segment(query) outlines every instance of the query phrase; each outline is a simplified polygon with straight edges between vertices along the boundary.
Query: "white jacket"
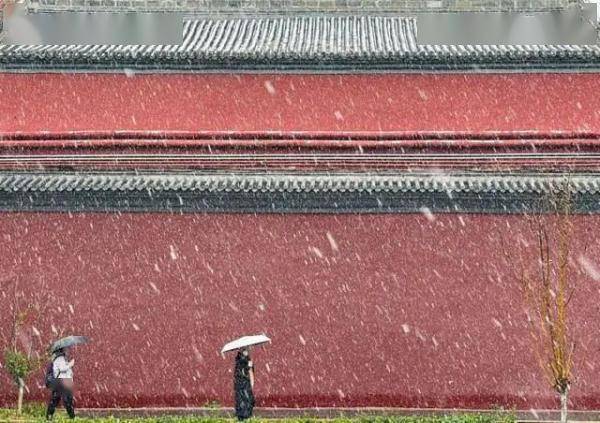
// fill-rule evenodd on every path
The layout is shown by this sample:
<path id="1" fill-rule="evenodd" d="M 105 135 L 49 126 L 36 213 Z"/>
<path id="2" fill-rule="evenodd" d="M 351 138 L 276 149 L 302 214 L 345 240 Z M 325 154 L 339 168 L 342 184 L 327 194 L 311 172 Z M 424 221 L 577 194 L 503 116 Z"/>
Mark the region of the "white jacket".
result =
<path id="1" fill-rule="evenodd" d="M 66 358 L 61 355 L 56 358 L 53 362 L 53 374 L 56 379 L 73 379 L 73 374 L 72 363 L 67 362 Z"/>

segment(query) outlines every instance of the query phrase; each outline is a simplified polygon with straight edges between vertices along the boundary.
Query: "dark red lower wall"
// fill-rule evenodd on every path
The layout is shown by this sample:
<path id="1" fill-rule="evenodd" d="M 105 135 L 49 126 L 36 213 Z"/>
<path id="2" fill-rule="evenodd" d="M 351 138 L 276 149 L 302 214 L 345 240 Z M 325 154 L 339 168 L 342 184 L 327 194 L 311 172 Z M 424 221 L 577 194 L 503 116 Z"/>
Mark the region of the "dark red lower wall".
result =
<path id="1" fill-rule="evenodd" d="M 0 214 L 1 245 L 0 332 L 4 348 L 8 334 L 12 283 L 16 280 L 24 290 L 25 300 L 50 290 L 49 309 L 35 325 L 45 343 L 53 337 L 52 329 L 91 336 L 93 343 L 76 351 L 77 398 L 79 406 L 201 405 L 213 399 L 227 405 L 232 402 L 232 355 L 222 358 L 218 352 L 223 343 L 245 333 L 267 332 L 274 344 L 255 351 L 258 405 L 313 406 L 370 405 L 426 407 L 555 407 L 554 393 L 547 387 L 531 351 L 523 304 L 518 286 L 503 255 L 503 245 L 516 252 L 519 239 L 530 238 L 522 216 L 471 215 L 223 215 L 115 214 Z M 578 282 L 573 304 L 572 325 L 578 341 L 573 406 L 580 408 L 600 408 L 599 321 L 599 274 L 595 266 L 600 249 L 595 237 L 600 225 L 600 216 L 577 216 L 572 268 Z M 0 371 L 0 397 L 4 403 L 14 399 L 6 372 Z M 29 384 L 31 398 L 44 398 L 40 373 Z"/>

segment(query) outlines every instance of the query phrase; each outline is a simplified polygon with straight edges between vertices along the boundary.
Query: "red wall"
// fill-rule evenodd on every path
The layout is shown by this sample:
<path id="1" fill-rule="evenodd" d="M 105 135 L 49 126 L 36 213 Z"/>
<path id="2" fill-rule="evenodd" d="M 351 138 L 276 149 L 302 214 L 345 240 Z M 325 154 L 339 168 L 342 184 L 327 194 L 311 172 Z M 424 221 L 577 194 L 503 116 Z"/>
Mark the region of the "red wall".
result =
<path id="1" fill-rule="evenodd" d="M 0 214 L 0 233 L 4 250 L 0 257 L 0 310 L 9 310 L 11 285 L 17 279 L 27 297 L 51 290 L 51 309 L 37 325 L 44 343 L 53 337 L 51 328 L 90 335 L 94 342 L 76 351 L 79 405 L 201 405 L 210 399 L 230 404 L 232 356 L 224 359 L 217 353 L 224 342 L 245 332 L 267 332 L 274 344 L 256 351 L 259 405 L 367 405 L 467 407 L 516 406 L 527 408 L 556 405 L 553 394 L 546 386 L 531 352 L 521 296 L 502 254 L 501 234 L 509 224 L 513 234 L 502 233 L 510 247 L 527 227 L 520 216 L 441 215 L 432 221 L 421 215 L 318 215 Z M 600 80 L 596 74 L 418 75 L 212 75 L 0 74 L 0 136 L 26 132 L 37 136 L 75 131 L 284 131 L 353 132 L 357 131 L 544 132 L 600 133 Z M 578 280 L 573 319 L 578 340 L 577 377 L 572 393 L 575 407 L 600 408 L 598 353 L 598 285 L 595 261 L 600 249 L 594 241 L 600 216 L 577 217 L 577 244 L 573 264 Z M 8 378 L 0 370 L 0 401 L 11 400 Z M 6 344 L 9 312 L 0 313 L 0 343 Z M 33 398 L 45 395 L 36 385 L 41 375 L 30 383 Z"/>
<path id="2" fill-rule="evenodd" d="M 274 344 L 255 351 L 259 405 L 358 405 L 468 407 L 516 406 L 525 408 L 556 406 L 552 392 L 547 388 L 529 348 L 529 338 L 519 289 L 502 254 L 503 240 L 516 252 L 519 238 L 528 237 L 522 217 L 483 215 L 258 215 L 80 214 L 0 214 L 0 233 L 2 238 L 0 308 L 9 311 L 11 273 L 26 290 L 26 299 L 44 286 L 51 291 L 50 310 L 36 326 L 45 342 L 52 337 L 51 325 L 70 333 L 90 335 L 92 343 L 76 350 L 77 399 L 80 406 L 171 405 L 201 405 L 210 400 L 231 404 L 232 357 L 221 358 L 218 351 L 224 342 L 244 333 L 267 332 Z M 600 216 L 576 217 L 576 241 L 572 265 L 577 281 L 572 320 L 578 343 L 573 401 L 576 407 L 600 408 L 598 350 L 600 346 L 598 312 L 600 246 L 595 242 Z M 1 371 L 0 396 L 4 402 L 13 399 L 5 373 Z M 46 394 L 36 386 L 41 374 L 31 381 L 32 397 L 41 398 Z M 7 312 L 0 314 L 0 336 L 7 337 Z"/>
<path id="3" fill-rule="evenodd" d="M 0 133 L 26 132 L 105 131 L 145 130 L 166 131 L 350 131 L 452 131 L 475 133 L 495 131 L 580 132 L 600 133 L 600 97 L 594 94 L 600 90 L 599 74 L 455 74 L 309 75 L 251 75 L 195 74 L 137 75 L 130 77 L 120 74 L 0 74 Z"/>

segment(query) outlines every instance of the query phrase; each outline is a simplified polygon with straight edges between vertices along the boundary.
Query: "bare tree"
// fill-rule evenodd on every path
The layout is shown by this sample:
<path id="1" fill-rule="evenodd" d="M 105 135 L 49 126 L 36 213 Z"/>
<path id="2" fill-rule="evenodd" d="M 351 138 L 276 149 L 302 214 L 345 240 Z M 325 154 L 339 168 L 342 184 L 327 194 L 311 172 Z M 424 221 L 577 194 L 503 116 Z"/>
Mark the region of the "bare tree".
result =
<path id="1" fill-rule="evenodd" d="M 534 271 L 523 260 L 519 278 L 528 310 L 530 331 L 533 342 L 533 349 L 540 366 L 547 380 L 560 397 L 561 411 L 561 422 L 567 422 L 569 392 L 572 380 L 573 359 L 575 345 L 569 325 L 569 306 L 574 290 L 574 280 L 571 274 L 569 263 L 572 252 L 572 217 L 571 213 L 572 203 L 570 183 L 566 181 L 550 194 L 545 203 L 546 214 L 542 213 L 528 217 L 536 239 L 535 250 L 537 261 Z"/>

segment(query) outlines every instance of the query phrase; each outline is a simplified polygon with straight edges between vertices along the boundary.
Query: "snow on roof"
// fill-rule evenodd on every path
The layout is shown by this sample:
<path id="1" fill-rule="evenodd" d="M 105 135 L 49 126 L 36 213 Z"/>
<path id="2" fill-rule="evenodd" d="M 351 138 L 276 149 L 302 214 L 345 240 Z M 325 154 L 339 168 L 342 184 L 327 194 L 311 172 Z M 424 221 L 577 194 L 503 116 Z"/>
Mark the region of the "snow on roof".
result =
<path id="1" fill-rule="evenodd" d="M 256 173 L 248 172 L 168 172 L 156 173 L 124 172 L 86 173 L 52 172 L 0 172 L 0 191 L 9 192 L 137 191 L 147 191 L 158 192 L 165 191 L 230 192 L 319 192 L 323 193 L 346 192 L 373 192 L 472 193 L 476 194 L 491 193 L 529 193 L 542 194 L 551 192 L 565 183 L 565 175 L 536 173 L 527 174 L 479 173 L 401 173 L 339 172 L 317 173 L 281 172 Z M 600 194 L 600 174 L 573 174 L 568 177 L 569 184 L 574 193 Z"/>
<path id="2" fill-rule="evenodd" d="M 399 54 L 415 50 L 417 45 L 416 34 L 416 19 L 382 16 L 289 16 L 281 17 L 211 19 L 202 19 L 187 21 L 184 25 L 184 39 L 180 50 L 206 57 L 213 55 L 225 59 L 247 57 L 275 59 L 300 57 L 307 58 L 348 55 L 353 56 Z"/>
<path id="3" fill-rule="evenodd" d="M 337 0 L 269 0 L 103 0 L 27 0 L 28 8 L 32 11 L 51 12 L 60 11 L 99 12 L 124 11 L 142 12 L 157 11 L 183 11 L 187 13 L 225 12 L 280 13 L 303 11 L 321 12 L 325 11 L 346 12 L 354 12 L 358 11 L 407 13 L 432 12 L 463 12 L 467 11 L 488 12 L 515 11 L 550 11 L 563 9 L 578 0 L 435 0 Z"/>
<path id="4" fill-rule="evenodd" d="M 128 211 L 210 212 L 297 213 L 395 213 L 402 212 L 430 214 L 434 212 L 514 213 L 536 210 L 545 211 L 542 198 L 556 187 L 564 187 L 565 176 L 553 174 L 492 174 L 344 173 L 286 173 L 280 172 L 258 173 L 205 172 L 127 173 L 30 173 L 0 172 L 0 211 Z M 600 174 L 576 174 L 569 177 L 570 188 L 574 193 L 574 212 L 600 213 Z"/>
<path id="5" fill-rule="evenodd" d="M 0 69 L 61 69 L 70 70 L 87 69 L 194 70 L 261 69 L 401 69 L 463 69 L 533 67 L 548 69 L 576 67 L 580 69 L 597 68 L 600 63 L 600 45 L 579 46 L 557 45 L 467 45 L 417 45 L 416 19 L 393 16 L 288 15 L 284 16 L 207 17 L 187 20 L 184 25 L 183 41 L 181 45 L 0 45 Z"/>

